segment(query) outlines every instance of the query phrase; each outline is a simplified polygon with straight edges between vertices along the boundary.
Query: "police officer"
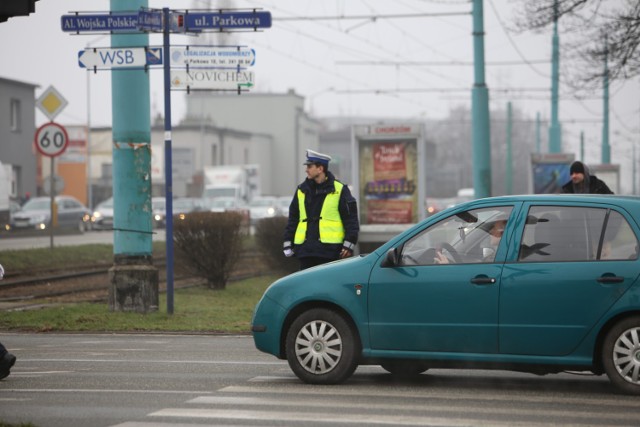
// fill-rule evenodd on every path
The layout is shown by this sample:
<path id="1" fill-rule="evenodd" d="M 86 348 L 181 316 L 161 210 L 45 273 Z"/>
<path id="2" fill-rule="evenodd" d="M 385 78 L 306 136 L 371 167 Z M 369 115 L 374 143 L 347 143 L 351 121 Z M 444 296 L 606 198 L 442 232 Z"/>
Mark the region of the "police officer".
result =
<path id="1" fill-rule="evenodd" d="M 352 256 L 357 242 L 359 227 L 356 202 L 347 186 L 335 178 L 328 168 L 331 156 L 307 149 L 305 162 L 307 177 L 298 187 L 290 205 L 288 222 L 284 234 L 284 254 L 288 257 L 295 255 L 299 261 L 301 270 L 335 260 Z"/>

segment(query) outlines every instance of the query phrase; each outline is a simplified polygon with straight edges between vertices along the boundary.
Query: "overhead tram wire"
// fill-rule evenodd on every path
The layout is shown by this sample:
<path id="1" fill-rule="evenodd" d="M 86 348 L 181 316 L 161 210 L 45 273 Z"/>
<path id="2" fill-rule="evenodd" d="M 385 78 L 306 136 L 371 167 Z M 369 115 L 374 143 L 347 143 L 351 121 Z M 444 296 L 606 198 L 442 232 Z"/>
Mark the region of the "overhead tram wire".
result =
<path id="1" fill-rule="evenodd" d="M 304 16 L 282 17 L 273 17 L 272 21 L 312 21 L 333 20 L 331 21 L 340 20 L 367 20 L 374 21 L 382 19 L 398 19 L 411 18 L 434 17 L 461 16 L 470 16 L 472 12 L 453 12 L 431 13 L 390 14 L 354 15 L 315 16 Z"/>
<path id="2" fill-rule="evenodd" d="M 333 76 L 337 76 L 335 70 L 327 70 L 320 68 L 316 65 L 308 63 L 278 50 L 270 46 L 262 46 L 267 47 L 273 51 L 311 68 L 318 70 Z M 303 36 L 324 44 L 331 46 L 333 44 L 327 43 L 327 39 L 322 39 L 309 34 L 292 29 L 288 30 L 282 27 L 280 28 L 289 31 L 295 31 L 298 36 L 302 35 Z M 370 40 L 357 37 L 355 39 L 367 44 L 371 45 L 375 48 L 380 50 L 383 52 L 389 52 L 387 48 L 381 46 L 373 45 Z M 391 96 L 403 101 L 421 106 L 424 105 L 420 103 L 417 103 L 413 100 L 409 100 L 396 94 L 390 92 L 386 95 Z M 447 76 L 440 75 L 437 73 L 432 72 L 430 73 L 440 78 L 447 80 Z M 344 46 L 335 44 L 336 49 L 345 50 Z M 338 31 L 335 27 L 322 25 L 333 31 Z M 343 76 L 338 77 L 347 81 L 354 80 Z M 351 81 L 355 83 L 362 85 L 362 81 Z M 469 15 L 465 11 L 462 15 Z M 353 34 L 348 36 L 354 38 Z M 256 44 L 261 45 L 257 41 Z M 416 16 L 414 14 L 410 16 Z"/>
<path id="3" fill-rule="evenodd" d="M 342 61 L 336 61 L 336 65 L 351 65 L 358 66 L 363 65 L 392 66 L 396 67 L 399 66 L 472 66 L 475 64 L 470 61 L 393 61 L 363 61 L 346 60 Z M 507 61 L 485 62 L 485 66 L 507 66 L 512 65 L 516 66 L 521 65 L 528 65 L 532 63 L 551 63 L 551 60 L 541 59 L 527 62 L 517 61 Z"/>

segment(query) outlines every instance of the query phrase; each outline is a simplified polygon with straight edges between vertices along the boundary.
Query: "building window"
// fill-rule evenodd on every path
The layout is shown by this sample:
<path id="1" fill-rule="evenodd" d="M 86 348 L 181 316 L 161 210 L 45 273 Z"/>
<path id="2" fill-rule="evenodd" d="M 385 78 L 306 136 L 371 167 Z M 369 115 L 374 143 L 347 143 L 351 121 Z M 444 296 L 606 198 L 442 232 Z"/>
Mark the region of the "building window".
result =
<path id="1" fill-rule="evenodd" d="M 21 114 L 20 105 L 20 100 L 16 99 L 10 99 L 10 127 L 11 131 L 16 132 L 20 130 L 21 121 L 20 112 Z"/>

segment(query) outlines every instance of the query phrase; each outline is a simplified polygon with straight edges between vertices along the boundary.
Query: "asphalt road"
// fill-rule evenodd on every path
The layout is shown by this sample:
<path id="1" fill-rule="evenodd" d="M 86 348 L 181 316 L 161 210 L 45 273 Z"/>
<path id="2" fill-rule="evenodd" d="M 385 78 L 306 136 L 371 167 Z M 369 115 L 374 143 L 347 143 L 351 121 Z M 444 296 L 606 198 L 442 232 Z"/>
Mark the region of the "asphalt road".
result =
<path id="1" fill-rule="evenodd" d="M 256 351 L 249 336 L 97 334 L 3 334 L 0 339 L 19 358 L 11 375 L 0 382 L 0 422 L 31 422 L 37 426 L 69 427 L 88 426 L 148 427 L 152 426 L 173 427 L 214 425 L 271 426 L 370 426 L 375 425 L 418 426 L 638 426 L 638 397 L 614 395 L 606 378 L 565 374 L 544 376 L 497 371 L 432 370 L 411 380 L 395 380 L 379 367 L 360 367 L 347 383 L 336 386 L 309 386 L 298 381 L 285 362 Z"/>

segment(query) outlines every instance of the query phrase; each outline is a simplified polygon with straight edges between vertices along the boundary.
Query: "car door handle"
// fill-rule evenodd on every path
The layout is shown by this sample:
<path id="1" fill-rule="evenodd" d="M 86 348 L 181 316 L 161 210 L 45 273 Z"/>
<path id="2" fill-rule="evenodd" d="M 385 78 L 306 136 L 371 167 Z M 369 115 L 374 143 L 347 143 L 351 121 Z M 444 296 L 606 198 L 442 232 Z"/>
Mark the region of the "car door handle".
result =
<path id="1" fill-rule="evenodd" d="M 601 276 L 596 280 L 600 283 L 620 283 L 624 281 L 624 277 L 616 276 Z"/>
<path id="2" fill-rule="evenodd" d="M 489 277 L 485 276 L 479 276 L 471 279 L 471 283 L 476 284 L 483 285 L 488 284 L 492 284 L 496 283 L 496 279 L 494 278 Z"/>

